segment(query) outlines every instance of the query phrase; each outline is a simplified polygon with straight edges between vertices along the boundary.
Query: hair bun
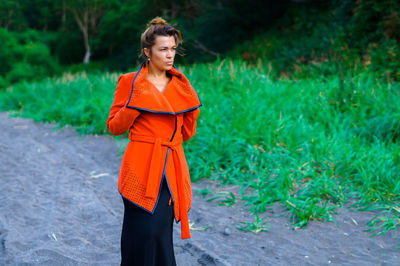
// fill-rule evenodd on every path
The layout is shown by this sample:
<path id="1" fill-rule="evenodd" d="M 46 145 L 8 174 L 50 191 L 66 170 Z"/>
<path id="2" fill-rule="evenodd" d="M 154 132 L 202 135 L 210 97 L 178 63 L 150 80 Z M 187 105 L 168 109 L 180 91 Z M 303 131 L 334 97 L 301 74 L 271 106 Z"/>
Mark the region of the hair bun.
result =
<path id="1" fill-rule="evenodd" d="M 169 25 L 163 18 L 159 17 L 154 17 L 156 18 L 153 18 L 149 24 L 147 26 L 148 28 L 152 26 L 161 25 L 169 26 L 167 25 Z"/>

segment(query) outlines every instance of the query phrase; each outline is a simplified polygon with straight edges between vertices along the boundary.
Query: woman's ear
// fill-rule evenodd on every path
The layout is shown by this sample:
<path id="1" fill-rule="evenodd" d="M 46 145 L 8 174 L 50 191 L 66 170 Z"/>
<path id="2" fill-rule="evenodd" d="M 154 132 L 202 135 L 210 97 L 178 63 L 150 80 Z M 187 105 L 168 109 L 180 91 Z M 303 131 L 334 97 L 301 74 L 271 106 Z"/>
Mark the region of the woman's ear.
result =
<path id="1" fill-rule="evenodd" d="M 150 57 L 149 50 L 148 48 L 143 48 L 143 50 L 145 54 L 148 58 Z"/>

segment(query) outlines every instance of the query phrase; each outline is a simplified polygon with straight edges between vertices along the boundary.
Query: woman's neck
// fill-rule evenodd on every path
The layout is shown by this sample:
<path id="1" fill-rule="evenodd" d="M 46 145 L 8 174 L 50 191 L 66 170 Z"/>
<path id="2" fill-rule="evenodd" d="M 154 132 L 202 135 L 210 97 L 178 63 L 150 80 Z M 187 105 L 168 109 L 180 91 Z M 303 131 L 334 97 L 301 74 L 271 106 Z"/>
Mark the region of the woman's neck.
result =
<path id="1" fill-rule="evenodd" d="M 151 63 L 149 63 L 148 66 L 148 76 L 149 76 L 157 80 L 160 79 L 164 79 L 168 76 L 167 75 L 165 70 L 161 70 L 157 68 Z"/>

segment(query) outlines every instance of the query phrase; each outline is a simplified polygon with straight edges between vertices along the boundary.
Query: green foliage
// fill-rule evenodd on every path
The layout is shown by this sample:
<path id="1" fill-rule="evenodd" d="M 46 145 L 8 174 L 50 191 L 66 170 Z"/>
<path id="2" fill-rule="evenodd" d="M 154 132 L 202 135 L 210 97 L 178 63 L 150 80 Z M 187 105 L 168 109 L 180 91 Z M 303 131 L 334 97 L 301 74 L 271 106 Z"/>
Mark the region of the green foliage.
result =
<path id="1" fill-rule="evenodd" d="M 294 227 L 306 226 L 309 220 L 332 220 L 335 209 L 352 197 L 358 199 L 358 203 L 364 206 L 374 202 L 375 206 L 389 202 L 399 202 L 400 179 L 397 175 L 400 166 L 397 155 L 400 147 L 397 143 L 398 117 L 400 113 L 398 93 L 400 88 L 399 82 L 385 83 L 386 77 L 380 79 L 369 71 L 362 72 L 353 77 L 345 77 L 343 82 L 336 76 L 292 80 L 282 79 L 274 81 L 260 68 L 251 68 L 242 61 L 220 61 L 213 64 L 195 65 L 188 69 L 189 78 L 198 89 L 205 108 L 199 119 L 197 134 L 186 148 L 193 180 L 206 177 L 241 186 L 242 190 L 241 199 L 246 200 L 254 213 L 264 212 L 268 205 L 281 201 L 293 214 Z M 321 68 L 330 68 L 330 64 L 325 64 Z M 317 73 L 316 69 L 310 73 Z"/>
<path id="2" fill-rule="evenodd" d="M 13 37 L 11 33 L 4 29 L 0 29 L 0 60 L 2 63 L 0 66 L 0 74 L 3 76 L 12 69 L 13 62 L 16 61 L 17 57 L 19 51 L 15 48 L 18 46 L 16 38 Z"/>
<path id="3" fill-rule="evenodd" d="M 3 0 L 1 1 L 0 2 L 0 28 L 4 28 L 8 29 L 17 30 L 26 29 L 27 25 L 27 21 L 24 15 L 24 9 L 25 5 L 24 5 L 23 1 L 8 0 Z"/>
<path id="4" fill-rule="evenodd" d="M 117 9 L 113 9 L 106 13 L 102 19 L 102 24 L 99 30 L 98 38 L 93 41 L 101 47 L 108 50 L 111 48 L 113 52 L 113 56 L 107 61 L 111 69 L 127 69 L 133 65 L 138 58 L 140 51 L 140 35 L 149 19 L 150 15 L 148 14 L 152 8 L 146 9 L 146 5 L 150 5 L 153 1 L 130 1 L 131 3 L 127 5 L 120 5 Z"/>
<path id="5" fill-rule="evenodd" d="M 105 133 L 105 123 L 109 109 L 109 101 L 113 96 L 117 78 L 116 74 L 96 75 L 83 72 L 73 75 L 66 73 L 60 78 L 47 79 L 34 83 L 23 82 L 8 89 L 6 94 L 3 94 L 0 108 L 4 109 L 21 110 L 27 117 L 32 118 L 37 121 L 59 122 L 60 127 L 68 124 L 77 127 L 79 132 L 92 133 Z"/>
<path id="6" fill-rule="evenodd" d="M 65 30 L 66 31 L 57 32 L 57 42 L 52 42 L 51 47 L 54 52 L 54 56 L 59 59 L 60 64 L 66 65 L 77 64 L 81 63 L 85 50 L 83 43 L 82 35 L 79 31 Z"/>
<path id="7" fill-rule="evenodd" d="M 88 32 L 93 60 L 109 59 L 109 67 L 116 69 L 126 69 L 137 60 L 140 48 L 140 35 L 144 30 L 147 24 L 153 17 L 162 15 L 167 21 L 181 29 L 184 35 L 184 43 L 187 53 L 186 58 L 178 58 L 176 63 L 213 60 L 218 53 L 222 53 L 244 39 L 249 39 L 256 29 L 266 28 L 278 17 L 283 15 L 288 5 L 288 1 L 279 2 L 273 1 L 251 1 L 244 4 L 243 0 L 228 1 L 224 0 L 217 4 L 213 1 L 208 0 L 186 1 L 181 0 L 172 2 L 156 0 L 147 1 L 131 0 L 97 1 L 96 5 L 91 1 L 66 1 L 32 0 L 27 2 L 22 1 L 6 1 L 0 4 L 0 9 L 4 14 L 0 13 L 0 23 L 6 25 L 10 24 L 9 30 L 18 31 L 24 31 L 28 29 L 57 32 L 57 42 L 51 42 L 51 50 L 61 63 L 68 64 L 81 62 L 85 52 L 81 30 L 77 23 L 72 10 L 79 16 L 84 13 L 85 8 L 88 4 L 89 22 Z M 91 16 L 92 12 L 97 12 L 95 16 Z"/>
<path id="8" fill-rule="evenodd" d="M 267 225 L 267 221 L 264 221 L 264 217 L 260 219 L 257 213 L 256 213 L 254 214 L 255 218 L 254 222 L 239 222 L 243 224 L 243 226 L 237 226 L 238 229 L 245 231 L 249 231 L 257 234 L 258 233 L 264 231 L 269 231 L 266 229 L 270 227 L 271 226 Z"/>
<path id="9" fill-rule="evenodd" d="M 193 188 L 193 191 L 195 191 L 197 195 L 202 196 L 200 197 L 204 197 L 211 193 L 210 189 L 207 185 L 207 188 L 203 189 L 195 188 Z"/>
<path id="10" fill-rule="evenodd" d="M 211 197 L 207 199 L 207 202 L 216 200 L 218 201 L 218 205 L 222 206 L 223 205 L 227 206 L 231 206 L 235 204 L 237 201 L 235 194 L 231 192 L 227 191 L 225 192 L 219 192 L 214 196 Z"/>
<path id="11" fill-rule="evenodd" d="M 400 80 L 399 39 L 396 32 L 400 25 L 398 4 L 391 0 L 379 1 L 357 1 L 357 5 L 352 1 L 331 1 L 327 8 L 296 4 L 287 10 L 286 15 L 266 31 L 259 34 L 253 38 L 243 42 L 226 53 L 230 58 L 240 58 L 267 71 L 274 78 L 286 77 L 291 78 L 302 78 L 313 77 L 319 74 L 328 75 L 348 75 L 344 78 L 354 77 L 368 68 L 375 76 L 385 76 L 389 79 Z M 370 12 L 375 14 L 375 8 L 383 12 L 373 21 L 363 20 L 367 17 L 360 14 L 363 12 Z M 362 11 L 357 11 L 356 6 L 362 6 Z M 373 31 L 363 27 L 375 27 Z M 374 4 L 363 4 L 366 2 L 374 2 Z M 389 18 L 384 14 L 391 14 Z M 381 25 L 378 29 L 377 24 Z"/>
<path id="12" fill-rule="evenodd" d="M 0 2 L 0 26 L 14 32 L 23 32 L 33 28 L 42 31 L 45 40 L 41 41 L 48 45 L 53 55 L 63 64 L 81 63 L 85 50 L 81 30 L 76 21 L 72 8 L 79 14 L 83 14 L 85 6 L 89 5 L 89 13 L 97 13 L 90 21 L 88 30 L 92 55 L 92 60 L 101 60 L 111 69 L 125 70 L 137 62 L 140 49 L 140 35 L 152 17 L 161 15 L 169 22 L 182 30 L 184 38 L 185 58 L 177 57 L 177 64 L 211 61 L 233 49 L 243 59 L 253 63 L 260 59 L 272 64 L 272 69 L 277 72 L 290 73 L 301 64 L 308 63 L 319 64 L 329 58 L 330 50 L 337 50 L 346 45 L 358 55 L 369 54 L 366 50 L 371 44 L 381 46 L 383 52 L 384 46 L 393 47 L 393 41 L 398 42 L 400 38 L 400 6 L 399 1 L 388 0 L 376 1 L 369 0 L 289 1 L 256 0 L 252 1 L 236 0 L 223 0 L 219 1 L 203 0 L 188 1 L 132 0 L 97 1 L 97 5 L 94 9 L 94 1 L 82 1 L 42 0 L 21 1 L 6 0 Z M 390 58 L 389 74 L 393 75 L 399 61 L 391 53 Z M 376 56 L 386 64 L 385 54 Z M 236 46 L 246 41 L 250 44 Z"/>
<path id="13" fill-rule="evenodd" d="M 400 1 L 386 0 L 377 1 L 369 0 L 360 0 L 356 2 L 352 19 L 352 37 L 360 42 L 364 46 L 372 42 L 377 42 L 384 38 L 389 39 L 400 40 Z"/>
<path id="14" fill-rule="evenodd" d="M 10 32 L 5 29 L 0 29 L 0 59 L 2 63 L 0 66 L 0 73 L 2 77 L 0 80 L 0 88 L 4 88 L 10 84 L 24 80 L 28 81 L 42 79 L 50 75 L 56 74 L 58 70 L 58 63 L 51 57 L 49 48 L 44 43 L 37 41 L 39 33 L 32 31 L 27 31 L 22 34 L 15 34 Z"/>
<path id="15" fill-rule="evenodd" d="M 369 44 L 367 49 L 366 58 L 367 63 L 369 63 L 368 59 L 370 59 L 370 66 L 371 70 L 381 76 L 386 76 L 387 80 L 393 79 L 400 80 L 400 47 L 399 43 L 392 39 L 388 39 L 379 43 L 373 43 Z"/>
<path id="16" fill-rule="evenodd" d="M 384 235 L 390 230 L 395 229 L 400 227 L 400 207 L 395 205 L 387 205 L 385 206 L 375 207 L 364 209 L 365 210 L 382 210 L 381 212 L 368 222 L 368 224 L 371 228 L 365 231 L 374 232 L 376 232 L 371 236 L 380 235 Z"/>

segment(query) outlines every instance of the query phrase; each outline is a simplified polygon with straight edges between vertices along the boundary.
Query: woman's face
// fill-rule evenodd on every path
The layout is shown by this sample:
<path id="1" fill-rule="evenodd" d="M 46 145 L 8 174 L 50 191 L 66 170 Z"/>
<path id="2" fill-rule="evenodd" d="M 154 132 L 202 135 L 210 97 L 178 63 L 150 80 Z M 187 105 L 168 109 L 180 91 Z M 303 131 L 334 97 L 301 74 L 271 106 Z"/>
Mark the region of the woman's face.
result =
<path id="1" fill-rule="evenodd" d="M 162 36 L 156 35 L 155 44 L 151 48 L 151 54 L 148 48 L 144 48 L 145 53 L 150 59 L 150 64 L 159 69 L 165 71 L 171 69 L 173 64 L 176 51 L 176 45 L 174 36 Z"/>

